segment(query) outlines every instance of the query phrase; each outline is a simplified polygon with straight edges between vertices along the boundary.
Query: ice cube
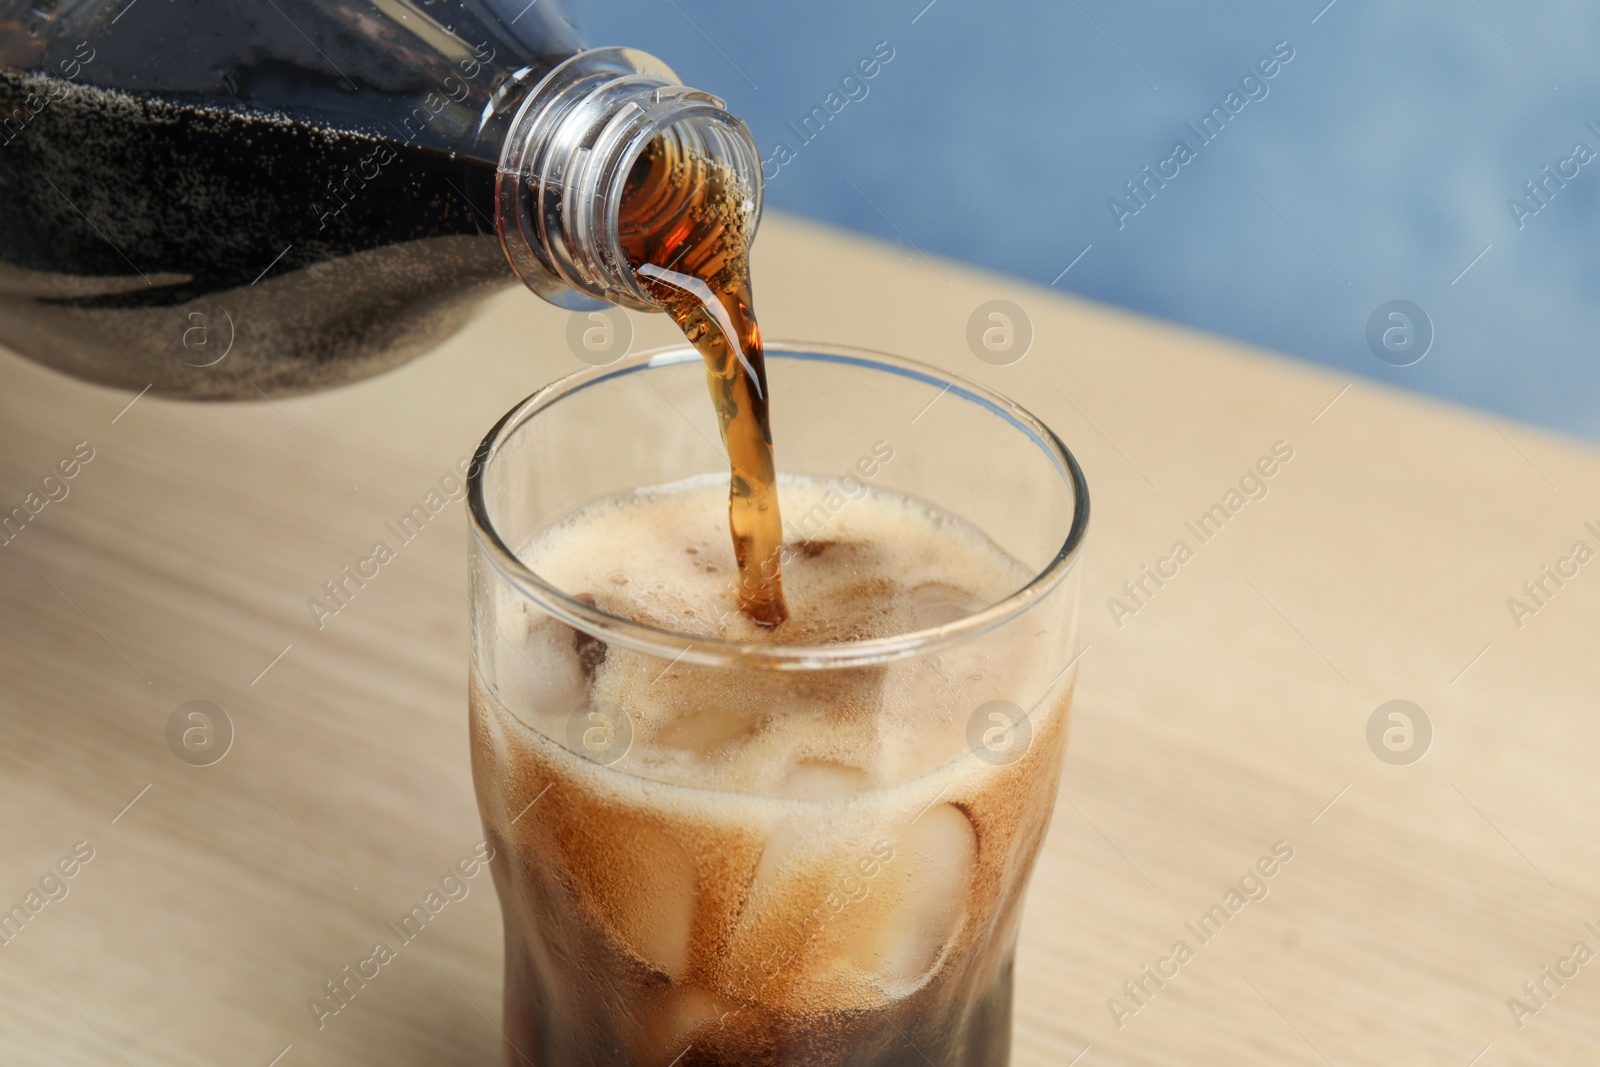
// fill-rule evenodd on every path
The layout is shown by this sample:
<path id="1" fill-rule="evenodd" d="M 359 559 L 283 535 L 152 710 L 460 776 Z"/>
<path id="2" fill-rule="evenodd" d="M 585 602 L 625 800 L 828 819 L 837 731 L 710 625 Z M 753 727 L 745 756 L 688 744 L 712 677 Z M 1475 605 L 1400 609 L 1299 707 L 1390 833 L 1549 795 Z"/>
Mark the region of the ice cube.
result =
<path id="1" fill-rule="evenodd" d="M 746 712 L 716 704 L 692 705 L 683 708 L 682 713 L 662 726 L 652 739 L 654 743 L 671 748 L 692 752 L 702 757 L 710 756 L 715 750 L 754 734 L 760 720 Z"/>
<path id="2" fill-rule="evenodd" d="M 825 759 L 803 759 L 796 762 L 784 779 L 779 790 L 779 795 L 799 799 L 821 800 L 855 796 L 865 791 L 869 783 L 867 772 L 860 768 Z"/>
<path id="3" fill-rule="evenodd" d="M 730 1008 L 726 1007 L 709 992 L 696 986 L 674 984 L 667 989 L 652 1011 L 648 1026 L 650 1045 L 655 1049 L 681 1049 L 692 1040 L 695 1033 L 709 1024 L 715 1026 Z"/>
<path id="4" fill-rule="evenodd" d="M 953 586 L 940 583 L 924 583 L 909 590 L 904 594 L 909 602 L 914 628 L 919 629 L 935 628 L 965 618 L 975 610 L 970 594 Z"/>
<path id="5" fill-rule="evenodd" d="M 674 980 L 682 975 L 689 958 L 690 937 L 698 905 L 698 871 L 691 839 L 683 837 L 683 828 L 651 818 L 616 810 L 593 813 L 584 832 L 567 838 L 563 861 L 591 912 L 644 964 Z"/>
<path id="6" fill-rule="evenodd" d="M 894 995 L 904 995 L 924 984 L 962 927 L 976 863 L 977 837 L 967 816 L 952 804 L 941 804 L 922 813 L 899 836 L 890 839 L 894 852 L 873 885 L 875 930 L 857 942 L 856 963 Z"/>

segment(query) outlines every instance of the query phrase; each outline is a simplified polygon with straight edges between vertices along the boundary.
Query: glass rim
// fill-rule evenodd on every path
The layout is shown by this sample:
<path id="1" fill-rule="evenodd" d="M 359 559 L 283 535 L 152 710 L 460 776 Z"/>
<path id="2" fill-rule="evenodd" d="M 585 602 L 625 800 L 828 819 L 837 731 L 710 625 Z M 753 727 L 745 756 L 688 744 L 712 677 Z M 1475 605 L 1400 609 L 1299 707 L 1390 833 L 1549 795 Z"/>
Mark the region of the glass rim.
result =
<path id="1" fill-rule="evenodd" d="M 582 369 L 545 385 L 509 410 L 479 443 L 467 476 L 468 517 L 476 545 L 505 580 L 547 612 L 592 637 L 661 658 L 703 666 L 758 667 L 781 670 L 836 669 L 889 663 L 961 644 L 1012 621 L 1044 599 L 1064 579 L 1078 557 L 1089 519 L 1089 493 L 1082 469 L 1069 449 L 1047 425 L 1014 401 L 986 387 L 922 363 L 861 347 L 793 340 L 773 340 L 765 348 L 771 359 L 808 358 L 891 372 L 928 383 L 981 405 L 1030 436 L 1053 462 L 1074 493 L 1072 521 L 1055 556 L 1024 585 L 989 607 L 948 623 L 886 637 L 822 644 L 771 644 L 685 634 L 614 615 L 576 598 L 536 574 L 499 535 L 484 497 L 484 475 L 505 443 L 528 421 L 575 393 L 618 377 L 688 362 L 703 364 L 702 356 L 686 342 L 642 352 L 612 364 Z"/>

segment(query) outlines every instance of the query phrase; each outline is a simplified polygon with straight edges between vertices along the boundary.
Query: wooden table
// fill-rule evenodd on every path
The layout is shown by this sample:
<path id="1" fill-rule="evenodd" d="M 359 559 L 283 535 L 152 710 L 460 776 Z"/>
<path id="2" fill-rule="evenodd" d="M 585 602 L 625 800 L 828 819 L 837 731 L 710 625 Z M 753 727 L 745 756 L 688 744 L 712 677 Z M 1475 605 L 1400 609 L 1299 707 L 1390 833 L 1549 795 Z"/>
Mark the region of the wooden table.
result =
<path id="1" fill-rule="evenodd" d="M 1576 1065 L 1600 1062 L 1600 961 L 1577 966 L 1575 941 L 1600 952 L 1600 656 L 1600 563 L 1590 563 L 1517 621 L 1506 603 L 1581 540 L 1599 550 L 1600 455 L 1578 443 L 1020 284 L 776 217 L 761 238 L 756 273 L 767 333 L 876 346 L 958 370 L 1016 396 L 1054 425 L 1084 461 L 1095 497 L 1082 611 L 1085 651 L 1064 795 L 1033 882 L 1020 954 L 1014 1063 L 1021 1065 Z M 0 953 L 0 1061 L 9 1064 L 246 1067 L 321 1065 L 485 1065 L 498 1062 L 499 913 L 483 876 L 320 1032 L 306 1004 L 479 839 L 465 734 L 465 513 L 454 503 L 319 633 L 305 603 L 472 448 L 495 417 L 542 383 L 581 366 L 565 344 L 566 314 L 514 292 L 434 356 L 364 385 L 273 405 L 191 406 L 83 386 L 8 356 L 0 360 L 0 509 L 10 510 L 81 440 L 95 456 L 0 556 L 0 908 L 11 908 L 80 841 L 94 853 Z M 1036 330 L 1030 354 L 1008 368 L 980 363 L 964 340 L 972 309 L 999 296 L 1021 304 Z M 222 705 L 236 732 L 227 757 L 205 769 L 175 759 L 165 735 L 174 708 L 196 698 Z M 1432 722 L 1432 744 L 1420 762 L 1394 766 L 1368 747 L 1368 718 L 1390 699 L 1414 701 Z M 1294 454 L 1207 544 L 1186 530 L 1279 442 Z M 1279 841 L 1294 855 L 1209 943 L 1189 929 Z M 1182 538 L 1195 553 L 1130 614 L 1107 605 Z M 1521 988 L 1547 965 L 1578 972 L 1534 1001 Z M 1159 989 L 1140 967 L 1163 967 L 1179 939 L 1194 953 Z M 636 316 L 640 347 L 673 339 L 662 316 Z M 1352 325 L 1350 367 L 1372 358 Z"/>

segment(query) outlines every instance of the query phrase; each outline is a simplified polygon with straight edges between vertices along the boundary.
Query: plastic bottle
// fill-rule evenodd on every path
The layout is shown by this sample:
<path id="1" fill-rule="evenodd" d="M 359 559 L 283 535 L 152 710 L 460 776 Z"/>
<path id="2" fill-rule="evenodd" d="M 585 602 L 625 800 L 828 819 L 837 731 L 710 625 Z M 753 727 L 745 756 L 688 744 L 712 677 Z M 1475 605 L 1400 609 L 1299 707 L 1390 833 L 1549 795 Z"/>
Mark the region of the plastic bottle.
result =
<path id="1" fill-rule="evenodd" d="M 664 137 L 733 168 L 753 193 L 752 218 L 760 214 L 759 158 L 746 127 L 714 97 L 685 87 L 664 63 L 640 51 L 585 48 L 557 0 L 64 0 L 0 0 L 0 345 L 84 379 L 174 396 L 225 398 L 305 392 L 375 374 L 432 348 L 461 326 L 484 297 L 518 280 L 552 303 L 575 309 L 608 301 L 643 310 L 658 310 L 629 267 L 617 229 L 618 205 L 631 169 L 653 139 Z"/>

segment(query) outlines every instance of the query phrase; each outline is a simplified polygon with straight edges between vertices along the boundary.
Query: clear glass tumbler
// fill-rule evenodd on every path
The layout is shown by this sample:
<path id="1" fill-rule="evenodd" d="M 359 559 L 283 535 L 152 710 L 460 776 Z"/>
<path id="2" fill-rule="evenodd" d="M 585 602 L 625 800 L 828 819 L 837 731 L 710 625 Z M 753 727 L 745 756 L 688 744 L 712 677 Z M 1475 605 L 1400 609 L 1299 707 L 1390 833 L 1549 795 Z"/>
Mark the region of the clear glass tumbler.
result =
<path id="1" fill-rule="evenodd" d="M 1056 798 L 1073 683 L 1079 548 L 1087 525 L 1088 493 L 1079 465 L 1053 433 L 1018 405 L 986 389 L 905 360 L 832 346 L 771 344 L 767 352 L 779 470 L 838 481 L 842 491 L 785 520 L 792 543 L 817 543 L 836 511 L 868 491 L 914 497 L 977 528 L 1027 570 L 1014 592 L 970 615 L 950 610 L 934 588 L 919 587 L 915 632 L 833 644 L 742 644 L 608 615 L 581 589 L 561 589 L 534 572 L 519 555 L 536 535 L 596 499 L 728 473 L 699 355 L 684 345 L 582 372 L 546 387 L 510 411 L 480 445 L 469 481 L 472 530 L 470 724 L 474 779 L 505 923 L 505 1062 L 553 1067 L 688 1067 L 737 1064 L 1004 1065 L 1009 1056 L 1013 958 L 1023 895 Z M 855 730 L 842 758 L 808 759 L 730 787 L 743 746 L 781 726 L 791 736 Z M 592 690 L 599 663 L 669 686 L 682 711 L 669 736 L 652 736 L 635 713 Z"/>

